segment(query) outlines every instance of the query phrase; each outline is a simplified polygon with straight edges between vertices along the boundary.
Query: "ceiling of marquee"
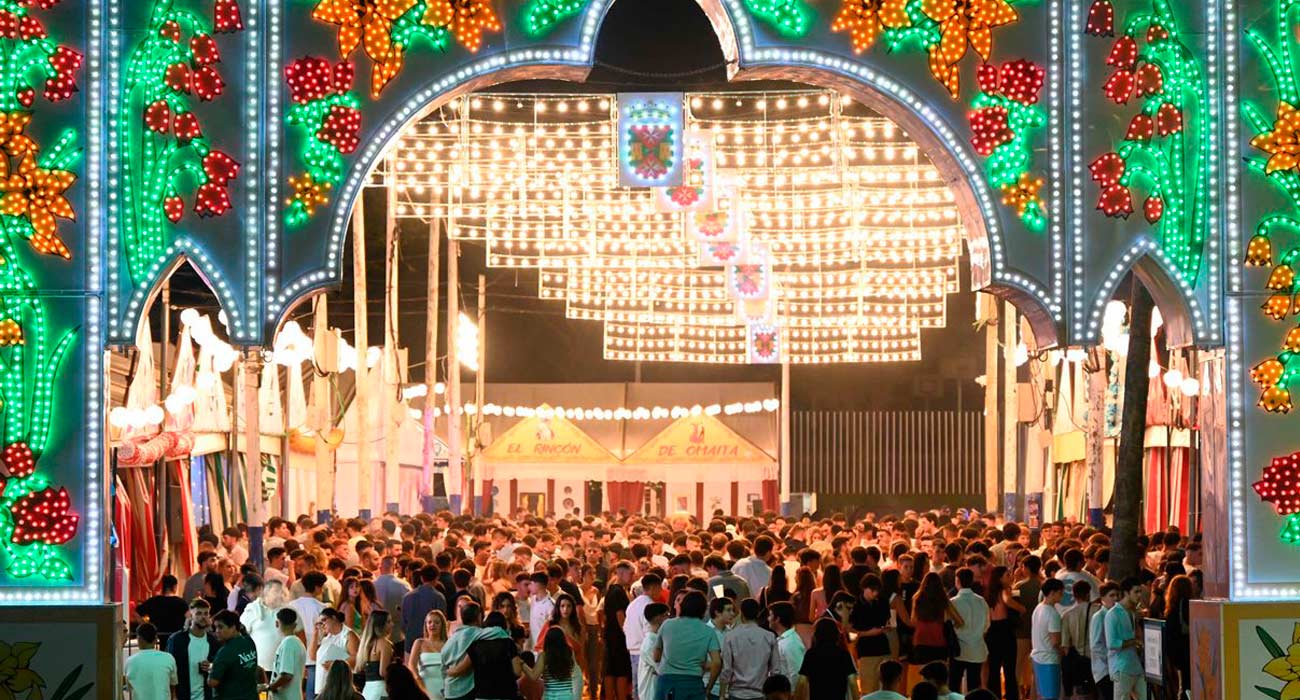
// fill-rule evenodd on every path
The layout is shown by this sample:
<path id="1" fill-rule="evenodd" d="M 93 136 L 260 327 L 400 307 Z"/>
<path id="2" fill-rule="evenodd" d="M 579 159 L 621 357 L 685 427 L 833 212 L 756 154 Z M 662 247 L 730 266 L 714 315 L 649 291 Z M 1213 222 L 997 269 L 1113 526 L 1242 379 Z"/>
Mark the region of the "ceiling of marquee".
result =
<path id="1" fill-rule="evenodd" d="M 486 93 L 455 101 L 406 130 L 377 174 L 377 182 L 395 190 L 397 217 L 437 221 L 453 239 L 483 246 L 489 267 L 538 270 L 538 296 L 564 303 L 568 318 L 603 321 L 606 359 L 716 363 L 754 363 L 755 328 L 763 328 L 792 363 L 895 362 L 920 359 L 920 329 L 944 326 L 947 295 L 957 291 L 962 228 L 952 194 L 925 155 L 896 124 L 833 92 L 806 91 L 686 94 L 687 159 L 693 162 L 695 211 L 679 211 L 674 196 L 687 189 L 620 187 L 615 94 L 555 95 Z"/>

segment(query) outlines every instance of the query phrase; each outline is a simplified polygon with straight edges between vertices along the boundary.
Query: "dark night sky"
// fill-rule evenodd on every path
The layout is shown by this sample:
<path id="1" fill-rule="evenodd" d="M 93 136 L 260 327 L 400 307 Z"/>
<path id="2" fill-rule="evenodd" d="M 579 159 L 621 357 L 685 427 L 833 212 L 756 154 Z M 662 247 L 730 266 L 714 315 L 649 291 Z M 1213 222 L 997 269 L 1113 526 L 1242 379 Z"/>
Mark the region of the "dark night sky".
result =
<path id="1" fill-rule="evenodd" d="M 460 292 L 463 310 L 473 310 L 477 300 L 477 276 L 486 271 L 488 302 L 488 377 L 490 382 L 604 382 L 633 381 L 634 364 L 603 360 L 600 322 L 566 320 L 562 302 L 537 300 L 537 272 L 485 268 L 481 245 L 461 245 Z M 615 91 L 634 89 L 697 90 L 726 86 L 721 51 L 706 17 L 693 0 L 615 2 L 603 25 L 597 45 L 597 66 L 586 84 L 533 82 L 503 84 L 495 89 L 512 92 Z M 923 331 L 923 361 L 914 363 L 871 365 L 795 366 L 792 370 L 792 398 L 795 409 L 852 409 L 953 408 L 957 403 L 957 379 L 944 382 L 944 398 L 928 401 L 915 397 L 913 386 L 918 377 L 938 374 L 941 360 L 965 357 L 970 359 L 961 384 L 964 405 L 972 410 L 981 407 L 983 393 L 972 377 L 983 372 L 983 337 L 972 328 L 976 295 L 966 291 L 948 297 L 948 327 Z M 401 343 L 409 348 L 412 381 L 423 380 L 428 227 L 413 220 L 398 226 L 402 248 L 400 255 Z M 780 367 L 696 365 L 677 363 L 645 363 L 641 369 L 642 382 L 779 381 Z M 369 334 L 372 345 L 382 343 L 383 310 L 383 194 L 377 190 L 367 191 Z M 212 305 L 211 296 L 187 266 L 173 280 L 173 305 Z M 331 321 L 352 337 L 352 287 L 350 275 L 340 291 L 330 293 Z M 731 89 L 773 87 L 773 83 L 737 83 Z M 969 290 L 969 273 L 962 259 L 962 290 Z M 310 312 L 305 305 L 296 314 L 307 328 Z M 445 353 L 445 321 L 440 320 L 440 345 Z M 343 270 L 351 270 L 351 244 Z M 447 294 L 444 262 L 441 295 Z"/>

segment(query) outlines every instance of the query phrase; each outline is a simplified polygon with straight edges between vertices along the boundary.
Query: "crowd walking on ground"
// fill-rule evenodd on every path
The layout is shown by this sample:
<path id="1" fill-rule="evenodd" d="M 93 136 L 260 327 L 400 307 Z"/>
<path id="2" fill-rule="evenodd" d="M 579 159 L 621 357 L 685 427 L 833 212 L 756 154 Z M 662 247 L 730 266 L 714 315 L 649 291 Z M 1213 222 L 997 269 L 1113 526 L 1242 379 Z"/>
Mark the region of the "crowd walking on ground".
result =
<path id="1" fill-rule="evenodd" d="M 1201 595 L 1201 538 L 1172 529 L 1140 538 L 1141 576 L 1109 582 L 1109 531 L 1074 523 L 1049 523 L 1035 529 L 991 514 L 910 511 L 901 515 L 713 517 L 703 524 L 688 516 L 477 517 L 441 513 L 317 522 L 272 518 L 265 530 L 263 567 L 252 564 L 246 527 L 199 531 L 198 571 L 183 582 L 164 574 L 157 595 L 133 605 L 135 650 L 123 668 L 132 700 L 646 700 L 1135 700 L 1188 697 L 1190 685 L 1189 602 Z M 1141 619 L 1164 619 L 1163 685 L 1148 686 Z"/>

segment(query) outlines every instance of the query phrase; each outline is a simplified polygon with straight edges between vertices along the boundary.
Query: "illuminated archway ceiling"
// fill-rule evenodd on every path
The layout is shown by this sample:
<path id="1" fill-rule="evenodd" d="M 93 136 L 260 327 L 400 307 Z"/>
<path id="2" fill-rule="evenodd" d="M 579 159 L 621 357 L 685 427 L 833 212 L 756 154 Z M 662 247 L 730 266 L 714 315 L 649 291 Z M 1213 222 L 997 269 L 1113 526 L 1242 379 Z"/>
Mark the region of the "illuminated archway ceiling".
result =
<path id="1" fill-rule="evenodd" d="M 945 325 L 946 295 L 957 291 L 962 228 L 951 192 L 918 146 L 895 124 L 831 91 L 687 94 L 686 134 L 697 137 L 688 160 L 712 143 L 714 209 L 740 212 L 737 241 L 719 250 L 702 240 L 697 213 L 665 210 L 663 189 L 619 187 L 615 95 L 478 94 L 452 103 L 407 129 L 381 168 L 379 182 L 397 189 L 397 217 L 439 220 L 453 239 L 484 244 L 489 266 L 539 269 L 539 296 L 564 301 L 569 318 L 603 321 L 606 359 L 722 363 L 773 361 L 783 351 L 793 363 L 892 362 L 920 359 L 920 329 Z M 718 258 L 730 252 L 751 266 L 722 265 Z M 750 287 L 757 274 L 770 282 L 766 296 Z M 778 353 L 757 340 L 756 329 L 769 329 L 763 340 L 777 339 Z"/>

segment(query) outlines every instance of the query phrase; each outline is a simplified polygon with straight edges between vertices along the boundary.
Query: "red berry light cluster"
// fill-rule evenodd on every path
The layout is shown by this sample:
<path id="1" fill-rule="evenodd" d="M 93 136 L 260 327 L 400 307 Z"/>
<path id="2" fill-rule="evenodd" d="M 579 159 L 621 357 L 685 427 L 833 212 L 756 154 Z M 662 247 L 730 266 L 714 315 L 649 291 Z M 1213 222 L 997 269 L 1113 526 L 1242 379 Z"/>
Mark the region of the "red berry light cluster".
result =
<path id="1" fill-rule="evenodd" d="M 11 541 L 15 544 L 24 545 L 40 542 L 52 545 L 63 544 L 69 541 L 75 536 L 80 516 L 70 513 L 71 504 L 69 495 L 66 489 L 47 488 L 29 494 L 18 500 L 13 507 L 14 525 Z"/>
<path id="2" fill-rule="evenodd" d="M 15 442 L 4 448 L 2 460 L 8 472 L 11 477 L 24 478 L 32 475 L 35 471 L 36 459 L 29 445 L 25 442 Z"/>
<path id="3" fill-rule="evenodd" d="M 1288 515 L 1300 513 L 1300 451 L 1286 456 L 1275 457 L 1263 471 L 1260 480 L 1251 485 L 1263 501 L 1273 505 L 1278 515 Z"/>
<path id="4" fill-rule="evenodd" d="M 291 226 L 301 225 L 315 213 L 317 207 L 328 201 L 328 191 L 342 180 L 345 168 L 344 155 L 353 153 L 360 144 L 362 121 L 359 98 L 352 92 L 354 65 L 347 61 L 333 62 L 321 57 L 307 56 L 295 60 L 286 66 L 284 75 L 293 105 L 287 116 L 288 125 L 298 127 L 304 138 L 302 156 L 307 172 L 289 177 L 291 194 L 286 201 L 286 221 Z"/>

